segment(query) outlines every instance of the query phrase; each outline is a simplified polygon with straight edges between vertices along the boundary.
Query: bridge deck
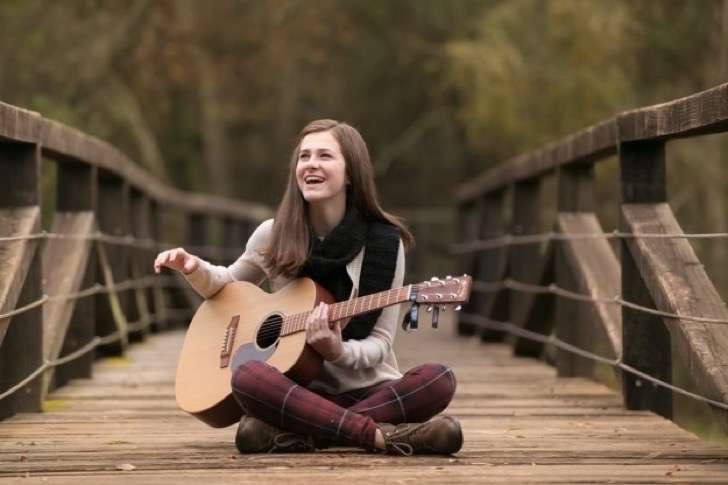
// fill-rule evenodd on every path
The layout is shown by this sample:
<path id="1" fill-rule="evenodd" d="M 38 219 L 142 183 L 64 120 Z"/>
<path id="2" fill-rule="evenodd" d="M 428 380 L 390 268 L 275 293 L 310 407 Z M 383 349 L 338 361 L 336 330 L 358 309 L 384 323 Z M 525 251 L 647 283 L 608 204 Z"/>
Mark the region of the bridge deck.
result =
<path id="1" fill-rule="evenodd" d="M 454 457 L 393 457 L 367 454 L 351 449 L 292 455 L 239 456 L 232 443 L 234 427 L 221 430 L 210 429 L 176 409 L 173 394 L 174 365 L 183 334 L 177 331 L 154 336 L 144 343 L 133 346 L 127 357 L 98 361 L 94 380 L 76 381 L 52 394 L 44 414 L 23 414 L 0 423 L 0 476 L 0 480 L 21 483 L 77 483 L 84 478 L 97 484 L 114 483 L 259 483 L 267 480 L 292 483 L 331 483 L 352 480 L 382 483 L 669 483 L 728 483 L 728 449 L 702 441 L 668 421 L 646 412 L 623 411 L 619 397 L 603 386 L 581 379 L 557 379 L 554 370 L 534 360 L 513 358 L 508 347 L 455 338 L 448 327 L 437 331 L 422 329 L 419 334 L 398 336 L 398 351 L 403 368 L 428 360 L 444 362 L 454 367 L 460 385 L 449 412 L 460 417 L 466 441 L 463 450 Z"/>

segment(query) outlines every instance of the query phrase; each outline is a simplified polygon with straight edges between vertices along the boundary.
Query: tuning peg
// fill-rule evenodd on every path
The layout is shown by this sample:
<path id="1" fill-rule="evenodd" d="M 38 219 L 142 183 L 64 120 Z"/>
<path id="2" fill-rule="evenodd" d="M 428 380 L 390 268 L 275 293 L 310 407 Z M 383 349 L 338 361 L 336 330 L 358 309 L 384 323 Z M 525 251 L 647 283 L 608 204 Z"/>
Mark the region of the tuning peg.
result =
<path id="1" fill-rule="evenodd" d="M 462 305 L 457 305 L 454 309 L 454 311 L 458 312 L 459 311 L 462 309 Z"/>
<path id="2" fill-rule="evenodd" d="M 430 313 L 433 311 L 433 306 L 428 306 L 426 310 L 429 314 Z"/>
<path id="3" fill-rule="evenodd" d="M 444 305 L 440 305 L 441 310 L 442 312 L 446 312 L 446 308 L 448 308 Z"/>
<path id="4" fill-rule="evenodd" d="M 451 275 L 447 275 L 445 279 L 447 280 L 451 280 L 452 278 L 452 276 Z"/>
<path id="5" fill-rule="evenodd" d="M 434 276 L 432 277 L 431 277 L 430 281 L 439 281 L 439 278 L 438 278 Z"/>

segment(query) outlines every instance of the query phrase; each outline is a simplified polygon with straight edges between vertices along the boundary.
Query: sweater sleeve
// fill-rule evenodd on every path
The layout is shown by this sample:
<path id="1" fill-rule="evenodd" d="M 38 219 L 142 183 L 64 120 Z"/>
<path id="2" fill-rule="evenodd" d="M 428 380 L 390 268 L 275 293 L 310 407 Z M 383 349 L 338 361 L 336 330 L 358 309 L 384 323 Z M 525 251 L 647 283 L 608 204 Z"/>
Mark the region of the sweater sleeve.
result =
<path id="1" fill-rule="evenodd" d="M 392 350 L 397 324 L 402 320 L 404 307 L 408 304 L 400 304 L 384 308 L 369 336 L 361 340 L 351 339 L 343 342 L 343 350 L 342 355 L 331 363 L 337 366 L 355 369 L 355 370 L 378 366 Z M 392 284 L 392 288 L 398 288 L 403 285 L 405 266 L 404 246 L 400 240 L 395 273 Z"/>
<path id="2" fill-rule="evenodd" d="M 234 281 L 247 281 L 258 285 L 264 281 L 268 275 L 261 252 L 267 248 L 269 244 L 273 219 L 269 219 L 260 224 L 249 238 L 244 252 L 234 263 L 229 266 L 214 265 L 200 258 L 196 269 L 185 277 L 194 290 L 204 298 L 208 298 L 212 296 L 228 283 Z"/>

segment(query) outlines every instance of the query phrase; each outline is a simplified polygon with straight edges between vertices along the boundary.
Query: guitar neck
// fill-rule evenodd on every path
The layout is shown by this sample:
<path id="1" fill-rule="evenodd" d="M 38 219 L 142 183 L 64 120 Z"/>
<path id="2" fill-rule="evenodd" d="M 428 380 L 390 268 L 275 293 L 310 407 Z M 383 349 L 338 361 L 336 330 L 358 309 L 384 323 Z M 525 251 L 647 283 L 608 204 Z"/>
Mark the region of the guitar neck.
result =
<path id="1" fill-rule="evenodd" d="M 347 319 L 382 309 L 391 306 L 409 301 L 415 285 L 409 285 L 404 287 L 379 292 L 330 305 L 329 310 L 329 322 Z M 290 315 L 285 317 L 281 334 L 285 336 L 305 330 L 305 322 L 311 311 L 301 313 Z"/>

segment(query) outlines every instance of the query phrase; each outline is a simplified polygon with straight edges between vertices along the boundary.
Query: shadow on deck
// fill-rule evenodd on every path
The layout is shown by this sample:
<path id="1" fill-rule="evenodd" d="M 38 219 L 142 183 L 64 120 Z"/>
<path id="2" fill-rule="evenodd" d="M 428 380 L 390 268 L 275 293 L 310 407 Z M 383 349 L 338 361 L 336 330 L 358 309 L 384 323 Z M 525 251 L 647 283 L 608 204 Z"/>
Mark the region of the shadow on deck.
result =
<path id="1" fill-rule="evenodd" d="M 627 483 L 728 483 L 728 449 L 700 440 L 669 421 L 648 412 L 623 410 L 620 397 L 604 386 L 579 378 L 557 379 L 554 370 L 538 361 L 512 357 L 509 347 L 453 337 L 451 326 L 442 321 L 439 331 L 424 327 L 416 334 L 397 336 L 398 357 L 403 370 L 427 360 L 452 365 L 458 380 L 457 394 L 448 412 L 461 418 L 466 444 L 455 457 L 391 457 L 344 449 L 309 454 L 240 456 L 233 446 L 234 427 L 213 430 L 176 409 L 173 392 L 176 359 L 184 335 L 180 330 L 157 335 L 131 348 L 127 357 L 105 359 L 96 363 L 94 380 L 77 380 L 49 396 L 44 414 L 21 414 L 0 423 L 0 478 L 16 483 L 77 483 L 84 479 L 94 483 L 263 483 L 330 483 L 355 480 L 361 483 Z"/>

